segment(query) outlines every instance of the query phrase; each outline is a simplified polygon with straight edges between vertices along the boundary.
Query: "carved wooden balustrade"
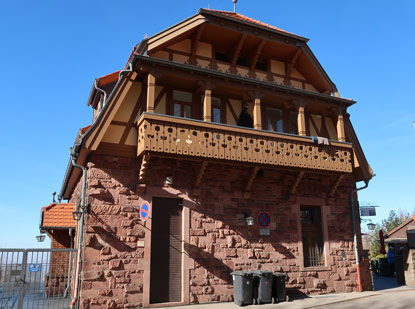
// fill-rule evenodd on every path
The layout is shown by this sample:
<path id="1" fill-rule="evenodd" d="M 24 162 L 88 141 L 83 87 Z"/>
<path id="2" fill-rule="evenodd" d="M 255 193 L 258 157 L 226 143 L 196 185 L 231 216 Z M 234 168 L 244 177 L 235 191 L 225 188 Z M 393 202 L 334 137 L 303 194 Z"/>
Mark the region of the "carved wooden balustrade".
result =
<path id="1" fill-rule="evenodd" d="M 218 159 L 231 161 L 250 162 L 258 164 L 303 168 L 350 173 L 352 172 L 352 144 L 330 141 L 330 145 L 321 145 L 313 143 L 313 138 L 286 134 L 264 131 L 200 121 L 155 114 L 144 113 L 137 122 L 138 133 L 137 156 L 145 152 L 151 152 L 194 157 Z"/>

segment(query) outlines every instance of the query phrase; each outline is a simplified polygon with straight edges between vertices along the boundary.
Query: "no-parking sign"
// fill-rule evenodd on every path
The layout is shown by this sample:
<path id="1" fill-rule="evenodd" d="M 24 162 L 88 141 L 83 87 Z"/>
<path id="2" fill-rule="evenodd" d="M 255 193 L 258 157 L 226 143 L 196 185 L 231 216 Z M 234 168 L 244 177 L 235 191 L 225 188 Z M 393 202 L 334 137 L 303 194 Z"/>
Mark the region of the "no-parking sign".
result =
<path id="1" fill-rule="evenodd" d="M 149 216 L 150 212 L 150 205 L 148 201 L 144 201 L 141 203 L 140 210 L 140 218 L 143 222 L 147 220 Z"/>
<path id="2" fill-rule="evenodd" d="M 261 228 L 266 228 L 270 225 L 271 221 L 270 215 L 266 212 L 261 212 L 258 214 L 257 221 L 258 223 Z"/>

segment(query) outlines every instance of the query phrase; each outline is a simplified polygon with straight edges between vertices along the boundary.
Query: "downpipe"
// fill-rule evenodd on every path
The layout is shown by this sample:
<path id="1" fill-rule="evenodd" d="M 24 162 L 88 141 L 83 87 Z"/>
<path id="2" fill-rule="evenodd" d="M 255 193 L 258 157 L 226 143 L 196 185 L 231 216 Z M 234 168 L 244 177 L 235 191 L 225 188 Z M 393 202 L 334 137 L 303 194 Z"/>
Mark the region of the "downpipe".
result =
<path id="1" fill-rule="evenodd" d="M 82 176 L 81 199 L 81 203 L 80 205 L 81 215 L 79 223 L 78 235 L 77 262 L 76 266 L 74 284 L 75 284 L 74 289 L 74 295 L 72 300 L 70 304 L 70 309 L 74 309 L 79 307 L 78 299 L 79 297 L 80 275 L 81 265 L 81 256 L 83 236 L 84 217 L 85 209 L 86 181 L 87 175 L 86 174 L 87 169 L 83 166 L 76 163 L 76 155 L 75 150 L 71 147 L 71 162 L 73 166 L 82 170 Z"/>
<path id="2" fill-rule="evenodd" d="M 358 248 L 357 235 L 357 226 L 356 222 L 355 205 L 355 200 L 354 195 L 359 191 L 367 188 L 369 184 L 369 180 L 365 180 L 365 185 L 362 187 L 354 189 L 351 193 L 351 202 L 352 214 L 352 218 L 354 237 L 354 245 L 355 253 L 356 265 L 357 279 L 358 287 L 358 291 L 361 292 L 363 291 L 362 286 L 360 270 L 360 265 Z M 359 226 L 360 228 L 360 223 Z"/>

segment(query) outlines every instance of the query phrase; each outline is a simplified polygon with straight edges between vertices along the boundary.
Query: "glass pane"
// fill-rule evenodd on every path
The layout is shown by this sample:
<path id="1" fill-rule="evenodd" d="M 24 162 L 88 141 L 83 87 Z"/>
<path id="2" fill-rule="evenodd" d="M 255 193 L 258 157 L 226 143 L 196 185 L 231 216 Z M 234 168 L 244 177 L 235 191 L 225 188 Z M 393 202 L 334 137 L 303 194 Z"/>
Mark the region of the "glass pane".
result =
<path id="1" fill-rule="evenodd" d="M 216 97 L 212 97 L 211 101 L 211 105 L 213 106 L 220 107 L 221 105 L 221 99 Z"/>
<path id="2" fill-rule="evenodd" d="M 173 100 L 185 102 L 191 103 L 192 101 L 192 94 L 191 92 L 187 92 L 175 90 L 173 90 Z"/>
<path id="3" fill-rule="evenodd" d="M 187 118 L 191 118 L 191 106 L 189 105 L 184 105 L 184 116 L 182 117 Z"/>
<path id="4" fill-rule="evenodd" d="M 213 108 L 213 122 L 220 123 L 221 121 L 221 109 L 219 108 Z"/>
<path id="5" fill-rule="evenodd" d="M 275 131 L 274 130 L 272 123 L 272 120 L 270 119 L 268 119 L 267 124 L 267 130 L 271 131 Z"/>
<path id="6" fill-rule="evenodd" d="M 298 126 L 297 119 L 297 113 L 295 112 L 290 112 L 289 117 L 290 118 L 289 123 L 289 133 L 294 134 L 298 134 L 298 129 L 297 124 Z"/>
<path id="7" fill-rule="evenodd" d="M 174 116 L 181 117 L 181 106 L 180 104 L 176 104 L 175 102 L 174 107 Z"/>
<path id="8" fill-rule="evenodd" d="M 271 108 L 267 108 L 267 115 L 277 118 L 282 118 L 283 113 L 281 109 Z"/>
<path id="9" fill-rule="evenodd" d="M 280 120 L 277 120 L 277 130 L 275 131 L 279 132 L 283 132 L 283 123 L 282 119 L 278 119 Z"/>

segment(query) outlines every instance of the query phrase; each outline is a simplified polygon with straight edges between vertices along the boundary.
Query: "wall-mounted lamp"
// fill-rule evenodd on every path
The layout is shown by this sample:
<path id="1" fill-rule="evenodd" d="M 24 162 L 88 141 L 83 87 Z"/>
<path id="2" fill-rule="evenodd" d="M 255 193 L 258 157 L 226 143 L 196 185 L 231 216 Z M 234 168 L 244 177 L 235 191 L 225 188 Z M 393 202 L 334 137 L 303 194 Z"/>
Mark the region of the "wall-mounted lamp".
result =
<path id="1" fill-rule="evenodd" d="M 36 236 L 36 240 L 39 242 L 43 242 L 45 239 L 45 235 L 41 235 L 43 234 Z"/>
<path id="2" fill-rule="evenodd" d="M 75 221 L 76 221 L 80 220 L 82 213 L 80 210 L 77 210 L 72 213 L 72 214 Z"/>
<path id="3" fill-rule="evenodd" d="M 249 226 L 253 226 L 255 223 L 255 219 L 251 216 L 247 216 L 249 217 L 245 217 L 246 224 Z"/>
<path id="4" fill-rule="evenodd" d="M 165 183 L 167 184 L 165 185 L 172 185 L 173 183 L 173 177 L 171 176 L 167 176 L 166 179 Z"/>
<path id="5" fill-rule="evenodd" d="M 372 223 L 368 223 L 367 225 L 368 229 L 372 231 L 375 230 L 376 224 Z"/>

